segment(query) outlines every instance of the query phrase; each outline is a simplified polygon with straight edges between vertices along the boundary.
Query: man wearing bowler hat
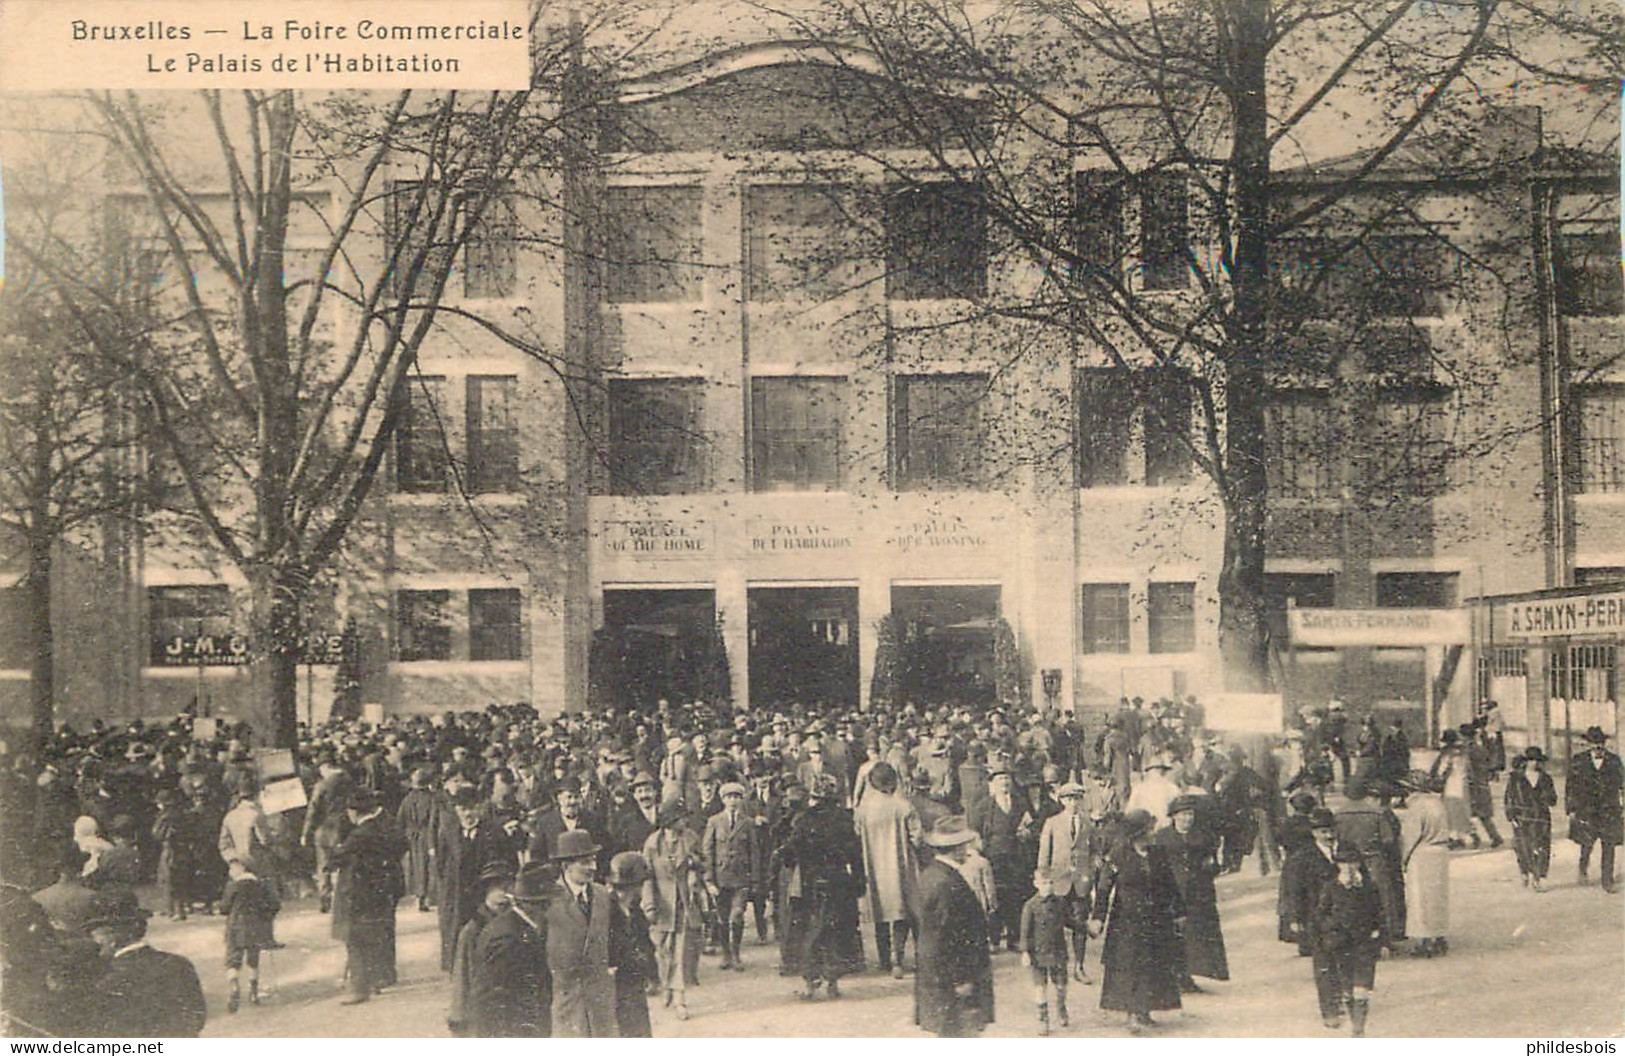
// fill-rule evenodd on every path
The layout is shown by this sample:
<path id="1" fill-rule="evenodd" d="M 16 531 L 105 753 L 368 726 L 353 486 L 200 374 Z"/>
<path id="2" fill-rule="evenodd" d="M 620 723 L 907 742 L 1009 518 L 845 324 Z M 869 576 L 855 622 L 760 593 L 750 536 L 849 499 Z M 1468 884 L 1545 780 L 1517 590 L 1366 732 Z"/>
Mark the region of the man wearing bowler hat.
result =
<path id="1" fill-rule="evenodd" d="M 471 995 L 473 1034 L 479 1037 L 551 1037 L 553 993 L 546 922 L 549 906 L 560 894 L 547 863 L 531 862 L 520 869 L 510 889 L 508 904 L 496 913 L 480 933 L 474 947 Z"/>
<path id="2" fill-rule="evenodd" d="M 1606 750 L 1607 736 L 1599 726 L 1591 726 L 1582 735 L 1587 748 L 1571 758 L 1565 787 L 1565 810 L 1569 816 L 1569 838 L 1580 847 L 1578 877 L 1581 884 L 1586 884 L 1593 843 L 1601 843 L 1601 883 L 1605 892 L 1612 893 L 1617 885 L 1614 870 L 1616 849 L 1625 834 L 1625 805 L 1622 801 L 1625 779 L 1620 757 Z"/>
<path id="3" fill-rule="evenodd" d="M 924 843 L 935 852 L 936 859 L 921 872 L 919 890 L 920 909 L 914 1020 L 923 1029 L 942 1037 L 975 1037 L 994 1016 L 993 977 L 987 937 L 987 921 L 969 879 L 962 874 L 969 847 L 976 835 L 962 816 L 945 816 L 924 835 Z"/>
<path id="4" fill-rule="evenodd" d="M 600 847 L 587 831 L 578 829 L 561 833 L 551 858 L 560 870 L 563 890 L 546 908 L 547 961 L 552 975 L 552 1017 L 554 1033 L 560 1037 L 616 1037 L 615 994 L 610 969 L 616 962 L 613 894 L 593 881 Z"/>
<path id="5" fill-rule="evenodd" d="M 353 1005 L 368 1001 L 373 993 L 395 982 L 395 905 L 405 892 L 402 861 L 407 847 L 391 821 L 385 819 L 379 794 L 366 788 L 352 788 L 348 793 L 347 812 L 351 828 L 331 854 L 337 873 L 332 902 L 332 934 L 345 942 L 350 993 L 340 1004 Z"/>
<path id="6" fill-rule="evenodd" d="M 95 984 L 93 1011 L 83 1019 L 82 1034 L 94 1037 L 198 1037 L 206 1019 L 206 1005 L 197 972 L 186 958 L 154 949 L 145 941 L 148 913 L 141 908 L 130 888 L 102 891 L 85 928 L 100 948 L 108 968 Z"/>

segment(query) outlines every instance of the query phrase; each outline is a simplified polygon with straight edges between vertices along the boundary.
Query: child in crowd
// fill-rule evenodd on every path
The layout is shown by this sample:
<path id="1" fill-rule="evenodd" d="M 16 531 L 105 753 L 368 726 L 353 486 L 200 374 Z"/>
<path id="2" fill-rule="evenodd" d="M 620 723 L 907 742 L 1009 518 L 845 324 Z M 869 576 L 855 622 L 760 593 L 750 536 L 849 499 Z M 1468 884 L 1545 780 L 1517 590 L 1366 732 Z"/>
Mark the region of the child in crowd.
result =
<path id="1" fill-rule="evenodd" d="M 1050 1032 L 1048 988 L 1054 987 L 1057 1022 L 1063 1028 L 1070 1026 L 1066 1002 L 1068 976 L 1068 949 L 1066 935 L 1067 901 L 1055 893 L 1055 880 L 1068 880 L 1069 874 L 1061 869 L 1059 877 L 1040 869 L 1034 875 L 1035 893 L 1023 906 L 1020 924 L 1020 939 L 1023 965 L 1029 968 L 1035 994 L 1039 1036 L 1048 1036 Z"/>
<path id="2" fill-rule="evenodd" d="M 240 859 L 229 863 L 229 879 L 221 904 L 221 912 L 226 918 L 226 966 L 229 989 L 227 1011 L 233 1013 L 240 1007 L 239 973 L 246 960 L 249 971 L 249 1002 L 259 1005 L 259 970 L 261 950 L 277 948 L 273 932 L 274 919 L 280 909 L 280 903 L 273 884 L 254 875 Z"/>

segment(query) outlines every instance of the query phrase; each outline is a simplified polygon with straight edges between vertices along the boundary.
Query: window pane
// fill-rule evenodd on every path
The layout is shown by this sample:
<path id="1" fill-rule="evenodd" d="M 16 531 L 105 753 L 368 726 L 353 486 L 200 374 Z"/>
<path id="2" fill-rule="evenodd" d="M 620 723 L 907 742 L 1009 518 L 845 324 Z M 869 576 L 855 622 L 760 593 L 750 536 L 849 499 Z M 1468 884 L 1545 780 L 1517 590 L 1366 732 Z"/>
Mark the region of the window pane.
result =
<path id="1" fill-rule="evenodd" d="M 1082 647 L 1085 653 L 1128 653 L 1130 646 L 1129 610 L 1129 584 L 1087 584 L 1082 587 Z"/>
<path id="2" fill-rule="evenodd" d="M 1557 242 L 1557 294 L 1560 311 L 1567 316 L 1615 316 L 1625 313 L 1625 276 L 1622 272 L 1620 235 L 1617 229 L 1560 233 Z"/>
<path id="3" fill-rule="evenodd" d="M 1147 174 L 1142 180 L 1141 201 L 1141 261 L 1144 289 L 1161 290 L 1186 288 L 1190 280 L 1190 238 L 1188 208 L 1188 191 L 1185 172 Z"/>
<path id="4" fill-rule="evenodd" d="M 470 659 L 476 661 L 497 661 L 522 659 L 522 622 L 521 595 L 519 589 L 504 589 L 469 590 L 470 634 Z"/>
<path id="5" fill-rule="evenodd" d="M 443 203 L 432 186 L 420 199 L 421 184 L 414 181 L 397 181 L 390 184 L 386 223 L 385 263 L 389 262 L 393 253 L 393 269 L 390 273 L 390 290 L 393 296 L 425 297 L 430 293 L 441 270 L 451 264 L 452 240 L 449 236 L 455 221 L 455 209 L 451 203 Z M 410 287 L 408 281 L 425 246 L 429 247 Z"/>
<path id="6" fill-rule="evenodd" d="M 478 226 L 469 232 L 464 246 L 465 266 L 465 295 L 471 298 L 499 298 L 512 296 L 515 290 L 517 225 L 514 200 L 510 192 L 493 196 L 486 204 Z"/>
<path id="7" fill-rule="evenodd" d="M 605 287 L 607 299 L 613 303 L 690 302 L 700 300 L 702 288 L 702 193 L 699 187 L 623 187 L 606 190 L 603 200 L 605 239 Z"/>
<path id="8" fill-rule="evenodd" d="M 1083 277 L 1115 280 L 1120 277 L 1126 250 L 1123 227 L 1123 181 L 1119 173 L 1106 171 L 1089 171 L 1076 173 L 1075 186 L 1076 250 Z"/>
<path id="9" fill-rule="evenodd" d="M 1275 497 L 1305 499 L 1329 497 L 1337 493 L 1336 463 L 1333 457 L 1337 441 L 1334 418 L 1327 396 L 1323 392 L 1276 393 L 1266 411 L 1266 468 L 1270 493 Z"/>
<path id="10" fill-rule="evenodd" d="M 752 380 L 752 490 L 834 490 L 840 487 L 845 379 L 757 378 Z"/>
<path id="11" fill-rule="evenodd" d="M 988 384 L 987 375 L 925 375 L 898 377 L 896 384 L 897 479 L 901 489 L 974 488 L 982 484 L 981 451 L 986 439 L 982 408 Z"/>
<path id="12" fill-rule="evenodd" d="M 751 186 L 746 193 L 746 243 L 749 298 L 757 302 L 796 299 L 822 300 L 840 296 L 862 284 L 873 249 L 850 190 L 838 185 Z"/>
<path id="13" fill-rule="evenodd" d="M 1145 375 L 1144 432 L 1146 467 L 1145 481 L 1149 486 L 1162 486 L 1184 483 L 1190 479 L 1191 465 L 1189 440 L 1191 431 L 1192 395 L 1187 380 L 1182 376 L 1165 371 Z"/>
<path id="14" fill-rule="evenodd" d="M 1458 602 L 1458 572 L 1393 572 L 1377 574 L 1375 578 L 1375 600 L 1378 607 L 1454 608 Z"/>
<path id="15" fill-rule="evenodd" d="M 1151 583 L 1148 589 L 1149 629 L 1149 648 L 1151 653 L 1186 653 L 1195 651 L 1194 583 Z"/>
<path id="16" fill-rule="evenodd" d="M 469 376 L 467 380 L 467 422 L 469 457 L 468 488 L 473 493 L 510 492 L 518 486 L 518 432 L 514 414 L 518 378 L 511 376 Z"/>
<path id="17" fill-rule="evenodd" d="M 1365 485 L 1374 492 L 1410 498 L 1432 498 L 1447 488 L 1450 457 L 1448 417 L 1449 406 L 1442 395 L 1384 393 L 1376 409 Z"/>
<path id="18" fill-rule="evenodd" d="M 609 385 L 609 470 L 613 494 L 676 494 L 703 491 L 708 484 L 708 450 L 702 429 L 704 382 L 699 379 L 614 379 Z"/>
<path id="19" fill-rule="evenodd" d="M 1129 483 L 1130 428 L 1134 409 L 1131 380 L 1126 373 L 1105 369 L 1090 369 L 1079 372 L 1079 475 L 1081 487 L 1119 486 Z"/>
<path id="20" fill-rule="evenodd" d="M 398 658 L 402 661 L 449 660 L 451 656 L 451 624 L 448 609 L 451 592 L 443 590 L 402 590 L 397 593 L 396 623 Z"/>
<path id="21" fill-rule="evenodd" d="M 987 256 L 985 201 L 980 188 L 944 184 L 898 191 L 886 201 L 887 296 L 895 300 L 977 297 L 985 293 Z"/>
<path id="22" fill-rule="evenodd" d="M 1625 491 L 1625 385 L 1594 385 L 1574 388 L 1579 421 L 1579 470 L 1581 491 L 1593 493 Z"/>
<path id="23" fill-rule="evenodd" d="M 405 411 L 397 428 L 397 483 L 400 490 L 406 492 L 430 492 L 444 490 L 448 479 L 448 464 L 445 435 L 444 377 L 412 378 L 408 383 Z"/>

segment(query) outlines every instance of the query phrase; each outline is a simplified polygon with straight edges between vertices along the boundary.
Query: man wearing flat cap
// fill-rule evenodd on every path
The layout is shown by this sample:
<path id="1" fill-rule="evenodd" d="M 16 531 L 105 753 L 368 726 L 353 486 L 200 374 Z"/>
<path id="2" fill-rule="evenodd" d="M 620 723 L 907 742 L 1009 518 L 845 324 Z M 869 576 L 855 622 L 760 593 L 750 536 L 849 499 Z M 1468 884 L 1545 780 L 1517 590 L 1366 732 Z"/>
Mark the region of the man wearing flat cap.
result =
<path id="1" fill-rule="evenodd" d="M 920 874 L 918 958 L 915 992 L 915 1021 L 922 1029 L 944 1038 L 977 1036 L 994 1017 L 993 975 L 989 953 L 986 918 L 969 878 L 963 874 L 969 847 L 976 835 L 962 816 L 945 816 L 924 835 L 924 842 L 937 856 Z"/>
<path id="2" fill-rule="evenodd" d="M 1591 726 L 1582 735 L 1585 749 L 1571 757 L 1565 788 L 1565 810 L 1569 816 L 1569 838 L 1580 847 L 1578 877 L 1581 884 L 1586 883 L 1593 844 L 1601 843 L 1601 883 L 1605 892 L 1613 893 L 1617 883 L 1614 871 L 1616 850 L 1625 834 L 1625 779 L 1620 756 L 1606 750 L 1607 734 L 1598 726 Z"/>
<path id="3" fill-rule="evenodd" d="M 206 1019 L 206 1005 L 197 972 L 187 958 L 153 949 L 145 940 L 148 916 L 130 889 L 122 888 L 101 892 L 85 928 L 100 948 L 108 968 L 95 984 L 92 1010 L 77 1028 L 77 1032 L 89 1037 L 198 1037 Z"/>
<path id="4" fill-rule="evenodd" d="M 560 894 L 546 864 L 534 861 L 521 868 L 510 889 L 508 902 L 479 933 L 472 957 L 471 1015 L 474 1037 L 549 1037 L 552 1033 L 552 986 L 545 919 L 550 905 Z"/>
<path id="5" fill-rule="evenodd" d="M 406 845 L 391 820 L 384 816 L 381 798 L 369 789 L 351 788 L 347 800 L 348 833 L 333 851 L 332 861 L 337 871 L 333 897 L 332 935 L 345 942 L 350 995 L 340 1003 L 350 1005 L 367 1002 L 374 993 L 395 982 L 395 908 L 405 889 L 402 865 Z"/>
<path id="6" fill-rule="evenodd" d="M 601 848 L 589 832 L 579 829 L 561 834 L 550 858 L 560 871 L 562 891 L 547 907 L 545 925 L 548 964 L 552 977 L 552 1029 L 557 1037 L 618 1037 L 613 980 L 610 969 L 617 961 L 614 895 L 609 890 L 593 881 Z"/>
<path id="7" fill-rule="evenodd" d="M 740 953 L 745 924 L 745 903 L 767 882 L 762 868 L 767 858 L 762 848 L 763 831 L 743 809 L 747 789 L 737 782 L 728 782 L 719 789 L 724 809 L 708 820 L 702 843 L 706 887 L 716 900 L 720 926 L 726 930 L 722 936 L 723 956 L 722 970 L 743 969 Z"/>
<path id="8" fill-rule="evenodd" d="M 1069 782 L 1060 786 L 1056 793 L 1063 809 L 1045 821 L 1040 837 L 1037 871 L 1052 877 L 1053 893 L 1063 900 L 1067 908 L 1066 922 L 1072 933 L 1074 976 L 1080 981 L 1089 981 L 1084 967 L 1087 942 L 1087 926 L 1095 864 L 1091 850 L 1095 825 L 1084 809 L 1085 791 L 1081 785 Z"/>

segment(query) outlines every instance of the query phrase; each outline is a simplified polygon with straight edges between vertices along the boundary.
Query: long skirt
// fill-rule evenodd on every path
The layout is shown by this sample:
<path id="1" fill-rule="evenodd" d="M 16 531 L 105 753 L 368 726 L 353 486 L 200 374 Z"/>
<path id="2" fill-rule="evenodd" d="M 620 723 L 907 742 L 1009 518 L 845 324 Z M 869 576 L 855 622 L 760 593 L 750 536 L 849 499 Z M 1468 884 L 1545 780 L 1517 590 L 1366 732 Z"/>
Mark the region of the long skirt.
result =
<path id="1" fill-rule="evenodd" d="M 688 987 L 698 985 L 698 969 L 704 941 L 703 932 L 696 919 L 694 928 L 682 927 L 658 931 L 656 948 L 661 984 L 667 990 L 682 992 Z"/>
<path id="2" fill-rule="evenodd" d="M 1549 872 L 1552 834 L 1550 819 L 1513 822 L 1513 844 L 1520 871 L 1524 875 L 1543 880 Z"/>
<path id="3" fill-rule="evenodd" d="M 1410 938 L 1443 938 L 1448 930 L 1449 876 L 1450 857 L 1446 848 L 1439 845 L 1425 845 L 1417 848 L 1412 854 L 1405 871 L 1406 930 Z"/>
<path id="4" fill-rule="evenodd" d="M 1472 831 L 1468 800 L 1461 796 L 1444 795 L 1442 798 L 1449 830 L 1453 835 L 1464 836 Z"/>
<path id="5" fill-rule="evenodd" d="M 800 937 L 797 960 L 800 975 L 803 979 L 834 981 L 846 975 L 862 971 L 864 962 L 858 923 L 857 899 L 846 893 L 817 890 L 803 899 L 807 910 L 804 933 Z"/>

